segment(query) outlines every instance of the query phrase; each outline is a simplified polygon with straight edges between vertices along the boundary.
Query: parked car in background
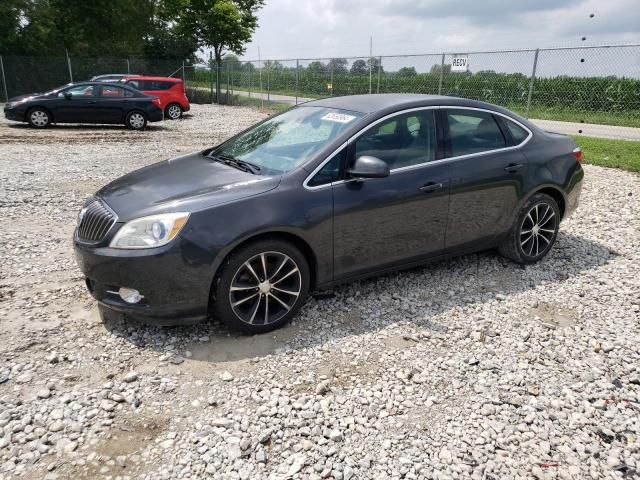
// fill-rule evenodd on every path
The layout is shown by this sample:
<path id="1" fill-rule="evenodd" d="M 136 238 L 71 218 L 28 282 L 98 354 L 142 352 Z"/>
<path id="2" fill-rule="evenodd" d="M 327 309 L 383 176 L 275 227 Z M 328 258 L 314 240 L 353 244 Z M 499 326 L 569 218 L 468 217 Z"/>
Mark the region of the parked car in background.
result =
<path id="1" fill-rule="evenodd" d="M 92 77 L 89 81 L 110 82 L 117 82 L 124 78 L 130 78 L 140 76 L 133 74 L 103 74 L 105 75 L 100 75 Z"/>
<path id="2" fill-rule="evenodd" d="M 106 308 L 167 324 L 203 319 L 209 314 L 246 333 L 262 333 L 287 323 L 303 304 L 308 291 L 367 276 L 415 266 L 428 261 L 497 247 L 504 256 L 524 265 L 537 262 L 550 252 L 556 240 L 560 223 L 577 208 L 584 174 L 581 164 L 581 152 L 572 137 L 546 132 L 508 110 L 482 102 L 445 96 L 384 94 L 335 97 L 309 102 L 272 117 L 214 147 L 148 166 L 107 184 L 84 204 L 74 236 L 76 256 L 90 293 Z"/>
<path id="3" fill-rule="evenodd" d="M 145 128 L 147 122 L 155 122 L 163 120 L 163 112 L 158 98 L 147 95 L 123 84 L 110 84 L 99 82 L 81 82 L 64 86 L 42 94 L 25 95 L 10 99 L 4 108 L 5 117 L 10 120 L 25 122 L 36 128 L 44 128 L 54 123 L 78 123 L 123 124 L 131 129 L 140 130 Z"/>
<path id="4" fill-rule="evenodd" d="M 133 76 L 131 77 L 125 77 L 121 80 L 124 84 L 141 91 L 149 95 L 156 96 L 160 99 L 161 107 L 164 111 L 165 117 L 174 120 L 180 118 L 184 112 L 190 110 L 190 104 L 186 94 L 184 83 L 182 79 L 170 77 L 144 76 Z"/>

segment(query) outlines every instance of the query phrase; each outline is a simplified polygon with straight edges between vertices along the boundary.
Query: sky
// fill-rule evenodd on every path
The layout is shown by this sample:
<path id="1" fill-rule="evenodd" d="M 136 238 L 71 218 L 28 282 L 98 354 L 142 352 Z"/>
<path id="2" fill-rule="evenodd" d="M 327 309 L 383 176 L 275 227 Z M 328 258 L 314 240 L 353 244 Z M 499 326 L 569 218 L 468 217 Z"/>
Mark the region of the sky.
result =
<path id="1" fill-rule="evenodd" d="M 252 42 L 248 44 L 244 59 L 258 59 L 258 46 L 262 59 L 366 56 L 369 52 L 369 39 L 373 37 L 373 55 L 417 54 L 443 52 L 464 52 L 494 49 L 511 49 L 615 43 L 640 43 L 640 0 L 266 0 L 266 4 L 259 13 L 259 25 Z M 640 56 L 636 48 L 628 59 L 619 59 L 640 66 Z"/>

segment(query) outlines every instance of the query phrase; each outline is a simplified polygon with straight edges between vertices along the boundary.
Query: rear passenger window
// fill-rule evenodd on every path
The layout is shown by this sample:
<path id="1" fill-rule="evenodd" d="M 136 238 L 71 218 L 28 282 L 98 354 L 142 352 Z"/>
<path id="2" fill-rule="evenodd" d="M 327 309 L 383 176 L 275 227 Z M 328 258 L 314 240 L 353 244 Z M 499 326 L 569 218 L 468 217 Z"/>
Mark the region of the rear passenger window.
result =
<path id="1" fill-rule="evenodd" d="M 527 138 L 529 134 L 526 130 L 515 123 L 509 120 L 504 119 L 504 123 L 506 124 L 509 131 L 513 139 L 515 145 L 519 145 L 521 143 Z"/>
<path id="2" fill-rule="evenodd" d="M 171 88 L 173 84 L 172 82 L 156 81 L 150 80 L 146 80 L 148 81 L 144 81 L 145 87 L 144 85 L 144 90 L 167 90 Z"/>
<path id="3" fill-rule="evenodd" d="M 451 144 L 452 156 L 460 156 L 488 151 L 506 147 L 506 141 L 499 127 L 492 114 L 488 112 L 469 110 L 453 110 L 447 110 L 447 115 L 449 126 Z"/>

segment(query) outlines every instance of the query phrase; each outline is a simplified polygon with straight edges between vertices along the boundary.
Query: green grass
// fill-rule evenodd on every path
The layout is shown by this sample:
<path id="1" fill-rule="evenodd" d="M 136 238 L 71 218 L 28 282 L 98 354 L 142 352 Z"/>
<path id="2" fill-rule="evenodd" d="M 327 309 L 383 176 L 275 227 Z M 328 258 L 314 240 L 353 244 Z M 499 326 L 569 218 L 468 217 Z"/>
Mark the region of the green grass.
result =
<path id="1" fill-rule="evenodd" d="M 617 168 L 631 171 L 640 172 L 640 141 L 634 141 L 611 139 L 604 139 L 581 136 L 575 136 L 573 137 L 582 150 L 585 163 L 606 167 Z"/>
<path id="2" fill-rule="evenodd" d="M 589 123 L 640 128 L 640 112 L 635 111 L 621 112 L 584 111 L 562 107 L 557 107 L 538 105 L 531 105 L 528 118 L 537 119 L 563 121 L 581 123 Z M 508 105 L 505 107 L 524 116 L 524 106 Z"/>

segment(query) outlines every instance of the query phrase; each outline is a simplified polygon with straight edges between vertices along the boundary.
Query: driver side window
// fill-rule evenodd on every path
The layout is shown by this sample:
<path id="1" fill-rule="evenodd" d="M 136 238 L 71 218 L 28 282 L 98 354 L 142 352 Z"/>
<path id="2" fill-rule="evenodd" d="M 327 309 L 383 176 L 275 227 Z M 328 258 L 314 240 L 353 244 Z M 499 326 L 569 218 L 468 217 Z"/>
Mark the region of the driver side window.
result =
<path id="1" fill-rule="evenodd" d="M 67 89 L 58 93 L 58 97 L 65 97 L 66 95 L 70 95 L 74 97 L 93 96 L 95 87 L 92 85 L 82 85 Z"/>
<path id="2" fill-rule="evenodd" d="M 355 158 L 365 155 L 376 157 L 386 162 L 391 170 L 404 167 L 422 164 L 434 160 L 436 153 L 436 135 L 435 122 L 433 110 L 429 109 L 397 115 L 374 126 L 357 139 L 355 143 Z"/>

